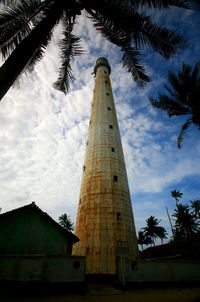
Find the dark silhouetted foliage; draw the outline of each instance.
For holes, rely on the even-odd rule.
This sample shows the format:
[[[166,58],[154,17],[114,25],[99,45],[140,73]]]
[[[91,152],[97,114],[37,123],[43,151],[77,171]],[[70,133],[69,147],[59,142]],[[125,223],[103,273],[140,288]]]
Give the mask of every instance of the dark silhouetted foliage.
[[[122,52],[122,63],[140,87],[144,87],[150,80],[144,68],[140,63],[139,58],[142,48],[150,48],[162,55],[164,58],[168,59],[174,56],[180,48],[184,47],[184,40],[182,36],[174,31],[154,23],[146,8],[150,8],[155,10],[168,9],[173,6],[187,8],[191,8],[191,1],[181,0],[147,0],[143,1],[135,0],[128,1],[122,0],[98,0],[94,1],[88,0],[72,0],[68,1],[64,0],[1,0],[0,27],[0,46],[2,57],[5,62],[0,69],[0,100],[4,96],[9,89],[20,76],[24,72],[29,72],[33,70],[36,63],[42,59],[46,48],[51,40],[53,31],[58,24],[62,24],[63,32],[60,43],[60,49],[61,65],[58,79],[53,86],[62,92],[67,93],[69,89],[69,83],[73,76],[70,62],[72,58],[82,54],[82,49],[80,45],[80,38],[73,34],[74,27],[77,18],[84,10],[96,29],[109,41],[119,47]],[[147,14],[140,12],[142,8]]]

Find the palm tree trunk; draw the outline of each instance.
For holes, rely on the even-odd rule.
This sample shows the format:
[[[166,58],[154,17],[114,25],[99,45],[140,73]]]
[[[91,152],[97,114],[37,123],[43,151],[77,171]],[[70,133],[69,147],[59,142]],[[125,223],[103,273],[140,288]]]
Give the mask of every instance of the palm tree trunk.
[[[173,236],[173,240],[175,236],[174,237],[174,232],[172,224],[171,219],[169,215],[169,212],[167,206],[166,207],[167,214],[169,221],[170,225],[172,234]]]
[[[0,69],[0,101],[24,70],[37,49],[39,48],[46,37],[50,33],[57,22],[61,15],[62,11],[57,5],[52,6],[47,15],[33,30],[15,49],[5,62]]]

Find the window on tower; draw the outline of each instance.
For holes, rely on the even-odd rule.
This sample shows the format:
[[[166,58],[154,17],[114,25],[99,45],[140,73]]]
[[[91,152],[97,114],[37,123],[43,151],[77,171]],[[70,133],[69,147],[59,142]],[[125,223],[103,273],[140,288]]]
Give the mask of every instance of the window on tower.
[[[105,94],[109,96],[109,93],[108,92]]]
[[[111,108],[109,107],[106,109],[111,110]]]
[[[115,152],[115,148],[113,147],[111,147],[111,151],[114,152]]]
[[[117,182],[118,181],[118,177],[119,176],[115,175],[113,177],[114,182]]]
[[[117,220],[121,220],[121,213],[119,212],[117,212]]]
[[[108,126],[110,127],[108,128],[113,129],[113,126],[111,125]]]
[[[109,81],[105,81],[106,85],[108,82]]]

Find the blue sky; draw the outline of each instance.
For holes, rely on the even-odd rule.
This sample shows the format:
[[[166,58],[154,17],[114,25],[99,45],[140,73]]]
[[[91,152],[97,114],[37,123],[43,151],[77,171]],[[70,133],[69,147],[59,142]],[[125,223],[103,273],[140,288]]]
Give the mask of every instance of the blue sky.
[[[78,203],[84,156],[94,83],[93,68],[97,59],[102,56],[107,58],[111,66],[111,79],[125,158],[135,220],[137,231],[145,225],[145,220],[151,215],[161,219],[161,225],[165,227],[170,234],[169,224],[166,213],[167,205],[171,215],[176,204],[170,196],[170,191],[174,189],[180,190],[183,194],[183,203],[200,198],[200,132],[194,125],[187,130],[181,151],[177,149],[177,137],[185,118],[179,117],[168,118],[165,112],[160,111],[152,107],[148,100],[148,96],[156,96],[159,91],[163,91],[163,85],[167,83],[168,68],[174,71],[180,70],[183,61],[193,66],[200,58],[200,23],[199,12],[189,11],[178,9],[172,9],[167,12],[152,13],[153,18],[159,22],[182,33],[188,41],[188,47],[180,52],[176,57],[168,61],[149,50],[144,50],[142,60],[152,78],[152,82],[143,90],[139,89],[135,84],[128,73],[121,67],[121,51],[101,37],[95,30],[88,19],[83,15],[77,21],[76,34],[82,36],[82,45],[85,53],[72,62],[75,79],[72,83],[70,94],[65,95],[53,89],[51,85],[55,82],[59,65],[58,43],[60,34],[60,27],[56,29],[52,43],[48,48],[44,58],[32,74],[23,77],[20,83],[20,88],[16,87],[10,90],[0,104],[0,185],[2,213],[35,201],[38,206],[57,220],[59,215],[67,212],[75,222]]]

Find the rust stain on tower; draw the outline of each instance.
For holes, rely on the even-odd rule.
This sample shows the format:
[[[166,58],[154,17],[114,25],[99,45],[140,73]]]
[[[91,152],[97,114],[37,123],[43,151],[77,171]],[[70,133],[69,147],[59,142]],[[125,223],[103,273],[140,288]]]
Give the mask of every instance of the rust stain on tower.
[[[74,245],[73,254],[76,255],[86,256],[86,274],[116,274],[118,257],[126,257],[134,261],[138,255],[137,241],[130,196],[126,171],[117,118],[112,91],[109,75],[111,71],[110,66],[105,58],[98,59],[94,68],[94,72],[96,77],[88,135],[80,195],[75,234],[81,240]]]

